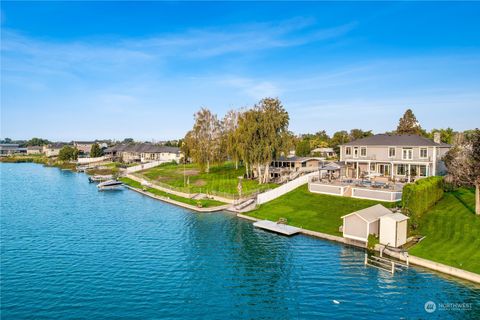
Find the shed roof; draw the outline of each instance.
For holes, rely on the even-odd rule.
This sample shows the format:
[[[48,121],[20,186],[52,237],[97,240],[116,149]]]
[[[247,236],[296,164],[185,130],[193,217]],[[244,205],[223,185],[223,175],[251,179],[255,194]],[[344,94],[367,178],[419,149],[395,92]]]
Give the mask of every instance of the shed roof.
[[[390,213],[381,217],[380,219],[385,219],[383,218],[391,219],[398,222],[399,222],[410,219],[406,216],[400,213]]]
[[[380,204],[378,204],[358,211],[356,211],[341,217],[344,218],[352,215],[356,215],[358,216],[364,220],[369,223],[377,220],[381,217],[385,215],[393,213],[391,211]]]
[[[429,146],[446,147],[450,147],[450,145],[445,143],[437,143],[430,139],[421,136],[410,134],[403,135],[385,134],[377,134],[372,136],[355,140],[342,145],[347,146]]]

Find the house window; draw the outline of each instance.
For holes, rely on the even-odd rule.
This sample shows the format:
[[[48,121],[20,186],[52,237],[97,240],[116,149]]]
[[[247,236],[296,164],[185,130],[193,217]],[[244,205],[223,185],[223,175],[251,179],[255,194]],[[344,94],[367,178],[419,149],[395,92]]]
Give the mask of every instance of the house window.
[[[390,158],[394,158],[396,155],[396,148],[394,147],[389,147],[389,156]]]
[[[375,163],[371,163],[370,165],[370,169],[371,171],[375,171]]]
[[[367,156],[367,148],[365,147],[361,147],[360,150],[360,156],[365,157]]]
[[[351,147],[346,147],[345,150],[345,154],[347,155],[351,155]]]
[[[420,165],[419,168],[419,175],[422,177],[426,177],[427,175],[427,167],[424,165]]]
[[[358,158],[358,147],[354,147],[353,152],[353,156],[354,158]]]
[[[420,148],[420,158],[422,159],[426,159],[428,156],[428,149],[426,148]]]
[[[405,176],[406,172],[406,165],[404,164],[398,164],[397,167],[397,175],[404,176]]]
[[[402,159],[405,160],[412,160],[413,158],[413,152],[412,148],[403,148],[402,153]]]

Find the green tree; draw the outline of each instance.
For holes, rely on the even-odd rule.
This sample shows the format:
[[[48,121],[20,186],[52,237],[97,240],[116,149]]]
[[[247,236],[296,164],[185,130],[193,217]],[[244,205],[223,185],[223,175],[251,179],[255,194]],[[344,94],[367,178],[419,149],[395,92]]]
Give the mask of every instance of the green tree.
[[[97,157],[101,157],[103,154],[103,152],[98,143],[94,143],[91,148],[90,153],[90,157],[94,158]]]
[[[78,153],[79,153],[78,149],[75,148],[71,146],[65,146],[60,149],[58,159],[63,161],[67,161],[76,160],[78,157]]]
[[[230,110],[225,116],[222,122],[222,134],[225,146],[226,146],[226,152],[228,156],[231,160],[235,162],[236,169],[238,169],[238,163],[240,158],[239,139],[239,134],[238,130],[239,122],[240,112],[234,110]]]
[[[396,131],[397,134],[405,134],[424,135],[424,131],[423,131],[412,110],[411,109],[407,109],[403,116],[399,120],[399,122]]]
[[[123,141],[123,143],[128,144],[129,143],[133,143],[134,141],[134,139],[132,138],[125,138]]]
[[[222,151],[221,134],[221,125],[216,115],[206,108],[201,108],[194,116],[195,123],[188,139],[189,145],[188,147],[190,155],[196,163],[198,163],[202,171],[209,172],[211,163],[221,160]],[[187,137],[185,139],[187,142]]]
[[[475,187],[476,210],[476,215],[480,215],[480,130],[476,128],[469,140],[465,140],[463,144],[456,146],[449,150],[449,151],[444,158],[445,164],[448,170],[447,181],[452,183],[457,186]]]
[[[347,131],[343,130],[342,131],[338,131],[334,133],[330,141],[330,145],[334,150],[338,155],[340,151],[340,145],[347,143],[350,141],[350,137]]]
[[[269,168],[271,161],[282,153],[287,153],[291,145],[291,135],[288,130],[289,118],[288,112],[284,108],[280,100],[271,98],[264,98],[254,108],[243,113],[239,122],[240,144],[242,149],[241,153],[246,163],[251,164],[255,167],[259,183],[260,184],[269,182]]]
[[[296,143],[295,154],[297,156],[305,156],[309,155],[311,151],[310,144],[310,140],[308,139],[302,139]]]
[[[367,137],[374,135],[373,134],[371,130],[367,131],[364,131],[360,129],[351,129],[349,135],[350,142],[355,140],[360,139]]]
[[[25,146],[41,146],[45,145],[50,144],[50,141],[46,139],[44,139],[33,137],[35,138],[33,138],[29,140],[25,143]]]
[[[436,132],[439,132],[440,134],[440,140],[445,143],[452,144],[453,142],[454,137],[455,133],[453,129],[452,128],[448,128],[446,129],[432,129],[430,133],[428,134],[428,138],[433,139]]]
[[[310,145],[311,149],[318,148],[328,147],[328,146],[330,142],[330,138],[324,129],[323,131],[319,131],[312,136],[310,140]]]

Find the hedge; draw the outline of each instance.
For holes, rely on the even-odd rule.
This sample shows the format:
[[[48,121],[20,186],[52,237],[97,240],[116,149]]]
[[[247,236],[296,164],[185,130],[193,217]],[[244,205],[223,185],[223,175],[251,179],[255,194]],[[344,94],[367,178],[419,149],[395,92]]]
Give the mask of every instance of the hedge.
[[[443,177],[434,176],[418,180],[414,183],[408,183],[403,187],[402,202],[402,207],[407,210],[410,216],[412,224],[416,224],[423,214],[443,197],[444,190],[443,187]]]

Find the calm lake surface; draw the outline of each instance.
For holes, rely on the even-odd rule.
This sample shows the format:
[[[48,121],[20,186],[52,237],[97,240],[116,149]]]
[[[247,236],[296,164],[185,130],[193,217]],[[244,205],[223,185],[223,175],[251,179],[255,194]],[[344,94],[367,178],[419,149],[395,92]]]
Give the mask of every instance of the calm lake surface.
[[[89,184],[85,175],[34,164],[0,164],[1,192],[1,319],[102,319],[107,318],[140,319],[168,318],[183,319],[270,319],[367,318],[480,319],[480,287],[455,281],[415,267],[393,275],[363,265],[363,251],[330,242],[302,236],[289,238],[253,229],[252,225],[227,213],[198,214],[148,198],[129,190],[106,192],[98,192],[94,184]],[[470,303],[471,310],[440,310],[440,303]],[[437,303],[437,311],[428,314],[423,307],[428,300]]]

